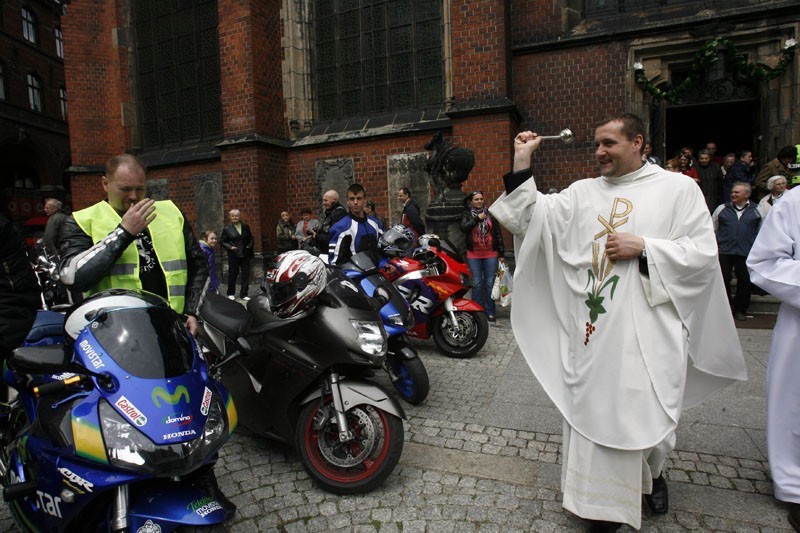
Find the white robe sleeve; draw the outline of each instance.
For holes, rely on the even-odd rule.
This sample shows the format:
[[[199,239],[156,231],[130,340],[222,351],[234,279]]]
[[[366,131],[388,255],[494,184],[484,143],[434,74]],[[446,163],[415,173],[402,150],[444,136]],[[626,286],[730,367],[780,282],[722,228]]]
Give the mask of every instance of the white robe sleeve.
[[[764,221],[747,260],[747,266],[751,274],[751,281],[789,305],[800,309],[800,247],[798,243],[800,236],[800,187],[787,193],[781,200],[773,205]]]
[[[645,289],[651,306],[663,304],[669,301],[675,308],[688,334],[689,352],[694,367],[711,376],[727,379],[747,379],[747,372],[725,292],[719,265],[715,233],[700,189],[693,185],[687,189],[681,207],[674,215],[668,238],[649,238],[644,236],[648,258],[649,280],[643,276],[643,283],[650,285]],[[692,405],[706,395],[704,391],[687,390],[686,405]]]

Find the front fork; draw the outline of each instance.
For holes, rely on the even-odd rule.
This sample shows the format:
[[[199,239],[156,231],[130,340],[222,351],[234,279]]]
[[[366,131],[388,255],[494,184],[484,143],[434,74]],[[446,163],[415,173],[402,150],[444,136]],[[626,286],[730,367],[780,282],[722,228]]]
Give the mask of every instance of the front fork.
[[[112,505],[112,513],[110,526],[111,531],[118,532],[127,531],[128,527],[129,489],[127,484],[116,487],[116,493]]]
[[[344,403],[342,399],[341,390],[339,386],[340,377],[337,372],[331,372],[330,377],[330,387],[338,430],[340,442],[347,442],[353,439],[353,435],[349,428],[347,421]]]
[[[458,327],[457,319],[455,314],[456,308],[453,302],[452,297],[448,297],[444,302],[444,311],[450,321],[452,327],[454,328]]]

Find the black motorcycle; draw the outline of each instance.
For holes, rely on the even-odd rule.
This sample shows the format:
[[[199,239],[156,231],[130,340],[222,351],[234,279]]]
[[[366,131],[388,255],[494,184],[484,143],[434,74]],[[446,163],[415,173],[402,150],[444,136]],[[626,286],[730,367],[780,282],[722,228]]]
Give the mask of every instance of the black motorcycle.
[[[58,262],[57,256],[50,254],[41,238],[36,243],[36,252],[37,256],[32,265],[34,271],[41,291],[40,295],[43,311],[63,311],[72,307],[73,303],[70,293],[67,289],[59,280],[59,275],[57,266]]]
[[[200,310],[200,339],[213,362],[211,374],[217,374],[232,393],[238,409],[239,421],[256,434],[294,444],[309,476],[322,489],[338,494],[352,494],[368,492],[381,484],[391,473],[399,461],[404,441],[403,410],[399,403],[380,386],[364,378],[365,371],[381,367],[387,348],[387,338],[379,317],[367,298],[339,271],[329,268],[325,289],[317,298],[313,308],[295,317],[283,319],[271,313],[268,297],[264,294],[254,297],[245,307],[216,294],[208,294]],[[377,299],[389,298],[380,290]]]

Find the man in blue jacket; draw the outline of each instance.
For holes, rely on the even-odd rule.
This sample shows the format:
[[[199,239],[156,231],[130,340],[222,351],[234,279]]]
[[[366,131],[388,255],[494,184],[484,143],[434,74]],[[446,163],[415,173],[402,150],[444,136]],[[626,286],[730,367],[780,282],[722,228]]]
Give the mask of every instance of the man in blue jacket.
[[[351,257],[360,251],[378,251],[378,240],[383,231],[379,221],[374,217],[367,216],[364,209],[366,204],[366,192],[363,186],[357,183],[350,186],[347,191],[347,204],[349,208],[349,213],[334,224],[330,230],[329,255],[329,264],[339,265],[345,262]]]
[[[749,200],[753,188],[747,183],[735,182],[730,194],[731,201],[719,206],[712,215],[719,251],[719,259],[727,294],[730,295],[731,273],[735,271],[737,282],[736,294],[733,300],[733,310],[735,321],[746,321],[746,313],[749,306],[751,293],[751,283],[746,264],[747,257],[754,242],[764,216],[762,209],[756,203]]]

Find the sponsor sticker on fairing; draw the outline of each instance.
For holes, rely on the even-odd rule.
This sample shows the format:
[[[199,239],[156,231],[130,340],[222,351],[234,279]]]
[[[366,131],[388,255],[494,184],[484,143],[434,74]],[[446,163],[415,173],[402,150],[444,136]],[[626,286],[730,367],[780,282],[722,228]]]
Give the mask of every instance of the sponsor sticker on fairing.
[[[196,436],[196,432],[193,430],[183,430],[185,431],[180,431],[164,434],[162,437],[163,440],[168,440],[190,436]]]
[[[121,396],[114,404],[136,425],[140,427],[147,425],[147,417],[138,409],[124,396]]]
[[[96,370],[105,366],[101,359],[99,354],[96,352],[87,339],[83,339],[78,345],[81,350],[83,354],[91,363]]]
[[[187,506],[187,510],[195,512],[199,517],[204,517],[213,512],[218,510],[222,510],[222,506],[214,498],[206,497],[193,501]]]
[[[209,412],[212,395],[212,391],[207,387],[205,387],[204,393],[200,409],[203,416],[207,416]]]
[[[175,424],[181,426],[191,423],[192,419],[191,413],[187,415],[181,414],[173,416],[169,415],[164,418],[163,423],[167,425]]]
[[[142,526],[137,529],[137,533],[161,533],[162,530],[159,524],[154,522],[149,518]]]
[[[89,492],[93,492],[94,485],[90,482],[65,467],[58,468],[58,470],[65,479],[67,481],[74,486],[77,486]]]

